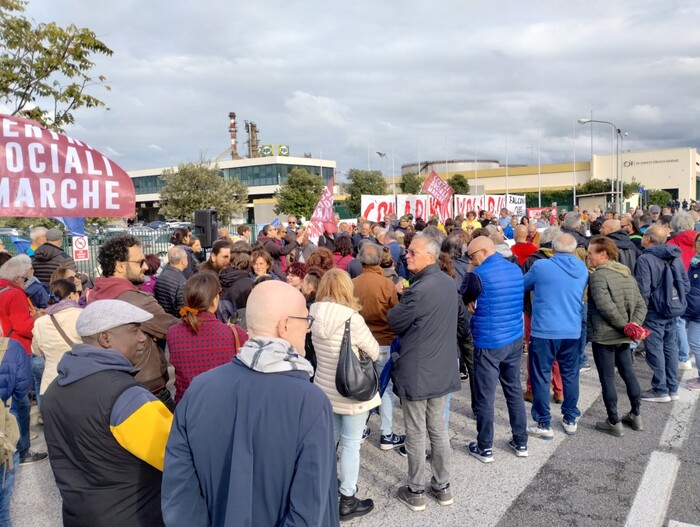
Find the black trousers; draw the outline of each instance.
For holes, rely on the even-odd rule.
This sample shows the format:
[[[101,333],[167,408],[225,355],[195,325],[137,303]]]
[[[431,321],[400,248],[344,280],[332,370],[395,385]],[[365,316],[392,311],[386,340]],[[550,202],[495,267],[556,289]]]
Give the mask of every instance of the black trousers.
[[[592,342],[594,360],[597,368],[602,388],[602,395],[610,423],[615,424],[620,421],[617,408],[618,399],[615,384],[615,366],[626,386],[627,393],[631,406],[631,412],[636,415],[640,414],[641,398],[640,386],[633,369],[632,354],[629,343],[608,345]]]

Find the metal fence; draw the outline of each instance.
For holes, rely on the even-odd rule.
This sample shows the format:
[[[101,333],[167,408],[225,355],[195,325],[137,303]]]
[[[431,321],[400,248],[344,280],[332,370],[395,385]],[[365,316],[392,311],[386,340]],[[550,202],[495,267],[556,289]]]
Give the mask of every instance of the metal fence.
[[[97,260],[98,252],[106,240],[112,237],[125,234],[130,234],[134,236],[140,241],[144,254],[155,254],[164,261],[171,246],[170,241],[174,228],[153,230],[148,228],[129,228],[131,229],[95,234],[88,234],[89,260],[76,261],[77,271],[93,276],[100,276],[101,272]],[[6,250],[14,256],[20,252],[13,242],[10,236],[0,235]],[[73,256],[73,248],[72,237],[71,233],[65,233],[62,248],[68,254]],[[249,225],[253,239],[255,240],[254,225]],[[21,236],[17,238],[28,241],[28,236]],[[230,230],[235,236],[235,229]]]
[[[100,276],[101,274],[97,258],[98,252],[105,241],[112,237],[124,234],[130,234],[136,237],[141,243],[144,254],[155,254],[162,259],[167,255],[167,251],[171,247],[170,240],[174,229],[162,229],[158,230],[146,229],[130,229],[126,231],[107,232],[88,236],[89,256],[88,260],[81,260],[76,262],[77,271],[93,276]],[[0,236],[7,251],[15,256],[19,251],[9,236]],[[65,233],[62,248],[68,254],[73,256],[72,234]],[[29,237],[19,237],[25,240]]]

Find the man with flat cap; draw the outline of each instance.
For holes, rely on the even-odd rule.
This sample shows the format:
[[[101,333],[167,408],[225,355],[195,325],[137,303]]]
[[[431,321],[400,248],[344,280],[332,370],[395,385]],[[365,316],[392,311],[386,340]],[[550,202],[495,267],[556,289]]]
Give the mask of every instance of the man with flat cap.
[[[302,525],[324,527],[339,525],[339,508],[332,406],[327,397],[318,386],[309,382],[314,369],[304,356],[306,334],[312,320],[308,315],[305,299],[299,291],[284,282],[271,280],[255,286],[247,300],[246,314],[249,339],[231,362],[197,376],[177,406],[172,430],[167,445],[163,482],[162,505],[166,526],[173,527]]]
[[[165,447],[172,422],[172,415],[165,405],[134,379],[135,366],[144,352],[147,338],[140,328],[140,324],[150,320],[153,315],[124,301],[111,299],[96,301],[88,305],[77,319],[76,328],[83,341],[63,356],[58,365],[58,377],[47,389],[43,401],[44,428],[53,473],[63,501],[63,521],[65,526],[163,526],[160,503],[160,493]]]

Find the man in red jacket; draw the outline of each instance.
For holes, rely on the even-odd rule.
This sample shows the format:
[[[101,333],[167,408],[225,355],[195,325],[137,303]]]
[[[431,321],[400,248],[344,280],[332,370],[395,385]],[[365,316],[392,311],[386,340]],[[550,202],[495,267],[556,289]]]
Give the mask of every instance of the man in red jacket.
[[[527,259],[538,250],[537,246],[527,241],[528,235],[528,227],[524,225],[517,225],[514,229],[514,238],[515,244],[510,248],[512,253],[518,258],[519,265],[522,266]]]

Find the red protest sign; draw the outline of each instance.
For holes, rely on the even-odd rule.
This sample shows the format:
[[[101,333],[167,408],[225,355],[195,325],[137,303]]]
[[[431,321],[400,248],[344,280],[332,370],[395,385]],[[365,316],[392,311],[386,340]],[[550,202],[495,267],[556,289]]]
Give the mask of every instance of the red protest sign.
[[[132,181],[126,172],[108,158],[81,141],[45,129],[33,120],[0,114],[0,216],[31,217],[133,217],[135,213],[135,193]]]
[[[309,239],[315,239],[322,235],[324,230],[328,230],[324,227],[324,223],[335,224],[333,205],[333,179],[332,177],[323,192],[319,202],[314,210],[307,229],[307,235]],[[329,230],[329,232],[335,232],[335,230]]]
[[[422,186],[422,190],[430,195],[441,203],[447,202],[455,191],[444,181],[439,177],[435,171],[432,171]]]

